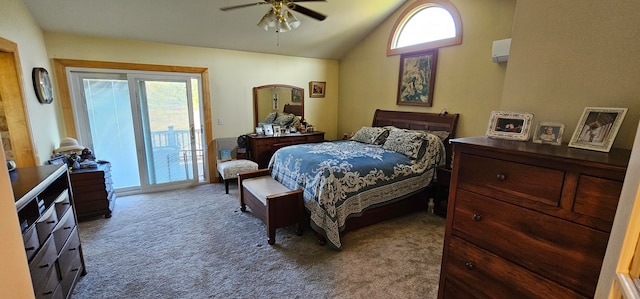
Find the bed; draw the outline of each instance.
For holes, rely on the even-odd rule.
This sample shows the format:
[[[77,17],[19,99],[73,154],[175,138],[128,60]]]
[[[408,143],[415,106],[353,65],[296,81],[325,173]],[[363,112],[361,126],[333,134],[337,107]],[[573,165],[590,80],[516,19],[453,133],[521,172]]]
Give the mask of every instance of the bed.
[[[290,189],[302,189],[306,209],[308,213],[311,227],[317,234],[322,244],[326,243],[333,248],[339,249],[342,245],[339,234],[364,226],[411,212],[426,209],[427,190],[435,175],[435,167],[449,162],[448,139],[454,137],[458,114],[441,114],[376,110],[371,127],[364,127],[357,132],[352,139],[306,144],[300,144],[283,147],[274,152],[269,165],[272,177]]]

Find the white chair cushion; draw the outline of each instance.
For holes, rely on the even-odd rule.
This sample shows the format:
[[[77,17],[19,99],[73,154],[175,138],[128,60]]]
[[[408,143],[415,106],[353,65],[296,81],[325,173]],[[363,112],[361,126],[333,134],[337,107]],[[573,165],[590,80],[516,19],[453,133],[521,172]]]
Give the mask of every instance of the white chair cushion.
[[[243,159],[235,160],[219,162],[217,167],[218,171],[224,180],[237,178],[237,174],[241,172],[253,170],[258,170],[258,164],[252,161]]]

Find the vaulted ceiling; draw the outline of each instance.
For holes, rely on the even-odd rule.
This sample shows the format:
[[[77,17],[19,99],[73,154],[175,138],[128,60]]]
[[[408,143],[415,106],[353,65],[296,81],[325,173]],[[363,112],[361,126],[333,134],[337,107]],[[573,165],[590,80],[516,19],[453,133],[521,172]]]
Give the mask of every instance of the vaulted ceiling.
[[[319,21],[294,11],[293,13],[301,22],[300,28],[278,34],[272,29],[267,32],[256,25],[269,9],[269,5],[258,5],[230,11],[220,11],[222,7],[261,2],[256,0],[65,0],[23,0],[43,31],[60,32],[105,37],[129,39],[192,46],[226,49],[316,58],[339,59],[356,44],[408,0],[332,0],[313,2],[299,2],[303,6],[328,16],[324,21]]]

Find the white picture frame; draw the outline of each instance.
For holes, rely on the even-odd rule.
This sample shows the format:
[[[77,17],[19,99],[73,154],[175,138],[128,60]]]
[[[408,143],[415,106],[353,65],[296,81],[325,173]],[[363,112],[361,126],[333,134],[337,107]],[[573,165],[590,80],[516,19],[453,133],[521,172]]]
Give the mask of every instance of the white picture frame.
[[[276,136],[280,136],[281,134],[281,126],[279,125],[273,125],[273,135]]]
[[[505,139],[509,140],[526,141],[529,139],[529,133],[534,115],[530,113],[503,111],[492,111],[490,117],[486,135],[491,138]]]
[[[263,126],[264,134],[270,136],[274,135],[273,126],[272,124],[266,124],[264,125]]]
[[[535,133],[532,136],[532,141],[535,143],[548,144],[557,145],[561,145],[565,126],[563,123],[555,122],[539,122],[536,127]]]
[[[571,147],[605,152],[609,152],[628,109],[624,108],[596,107],[585,107],[582,115],[575,129],[568,146]]]

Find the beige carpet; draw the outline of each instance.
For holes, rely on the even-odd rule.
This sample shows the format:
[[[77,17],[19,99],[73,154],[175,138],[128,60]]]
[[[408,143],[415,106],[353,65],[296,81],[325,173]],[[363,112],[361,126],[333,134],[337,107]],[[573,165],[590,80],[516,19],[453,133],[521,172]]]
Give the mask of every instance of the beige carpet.
[[[229,195],[224,194],[224,184],[209,184],[187,189],[118,198],[112,218],[80,222],[80,233],[88,274],[81,278],[74,291],[73,298],[365,298],[436,298],[444,230],[444,219],[426,212],[419,212],[347,233],[343,237],[343,249],[338,251],[318,245],[312,232],[306,228],[304,236],[296,236],[293,227],[277,230],[276,246],[268,246],[264,225],[249,212],[241,213],[237,199],[237,187],[232,185]]]

